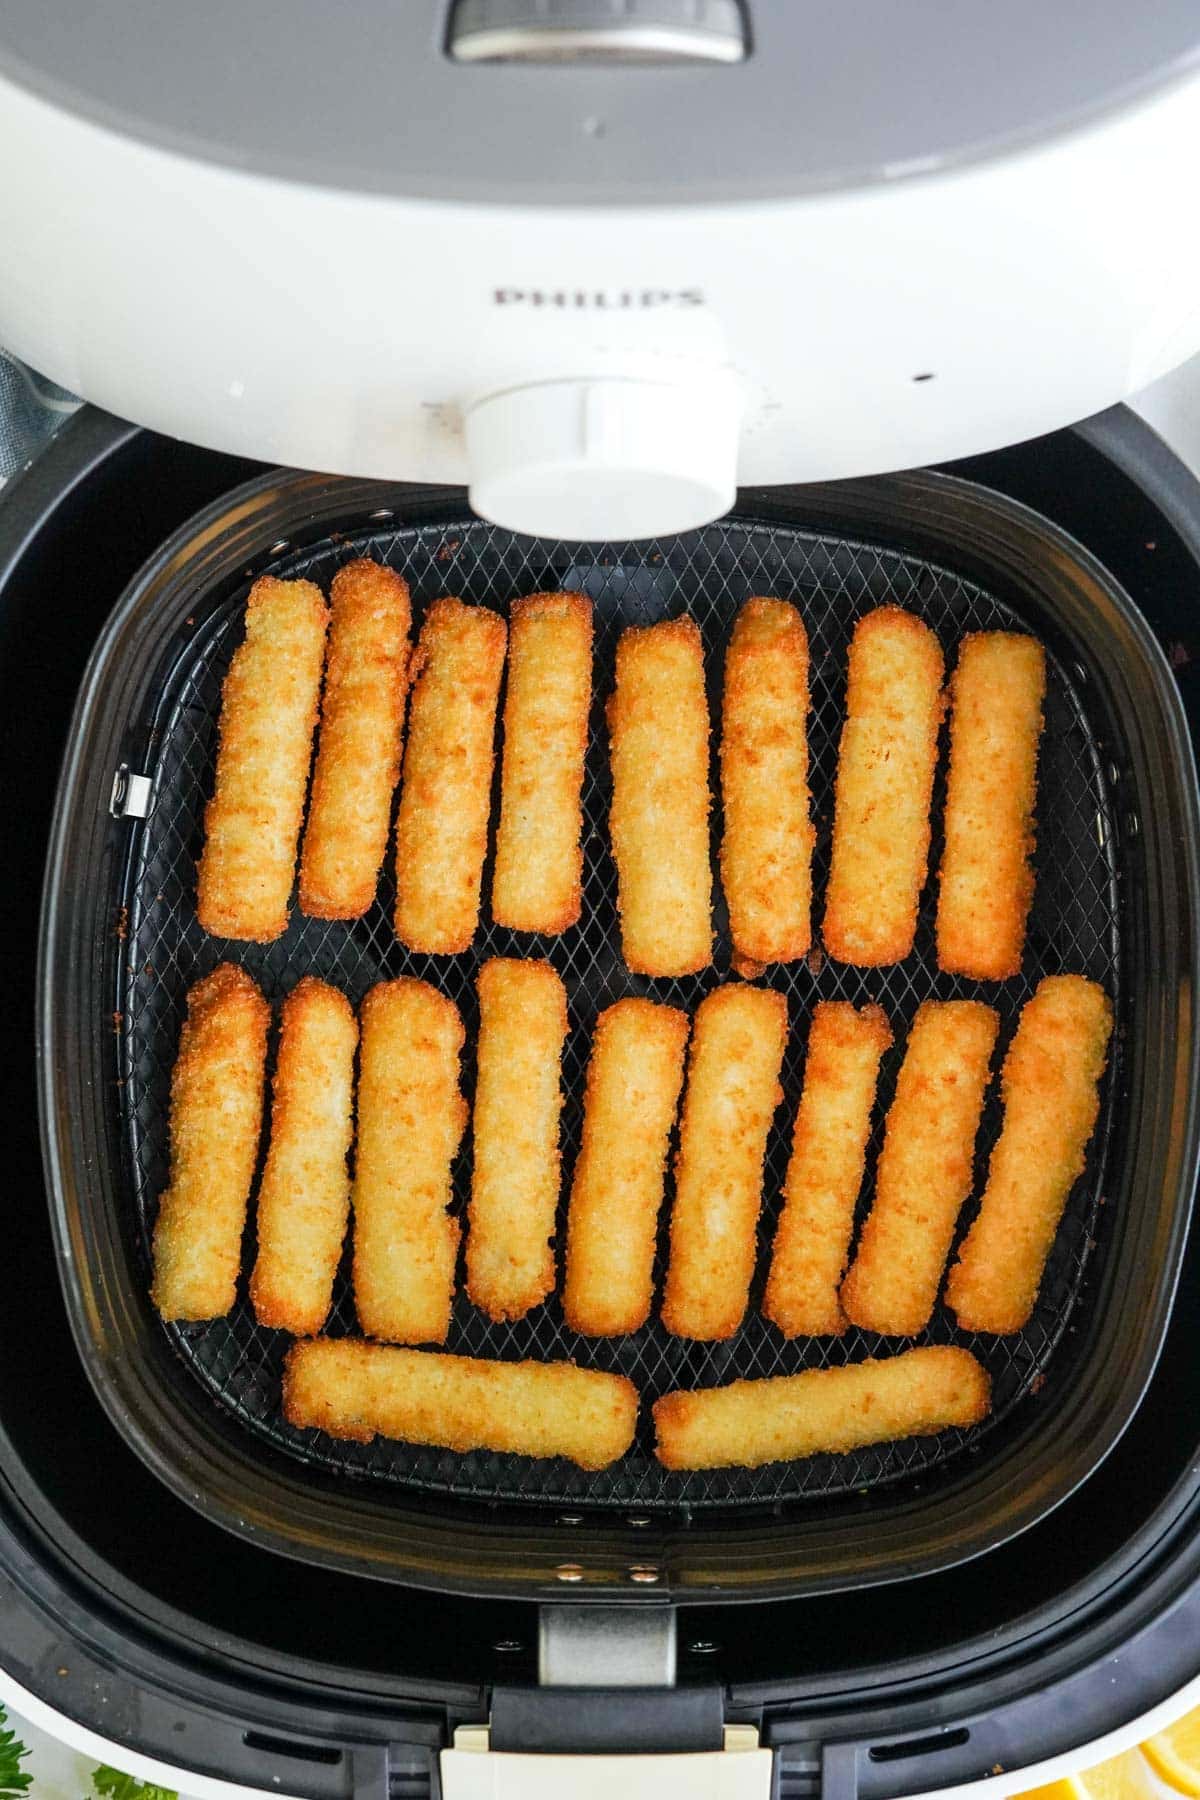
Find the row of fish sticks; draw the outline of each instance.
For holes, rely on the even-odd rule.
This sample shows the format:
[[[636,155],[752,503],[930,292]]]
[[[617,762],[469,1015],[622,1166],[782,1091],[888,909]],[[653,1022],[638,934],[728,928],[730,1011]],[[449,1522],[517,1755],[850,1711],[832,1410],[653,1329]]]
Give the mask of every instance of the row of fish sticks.
[[[387,848],[395,786],[401,780],[395,832],[397,937],[413,951],[449,955],[469,949],[478,926],[491,805],[495,728],[507,652],[500,810],[491,903],[494,922],[517,931],[557,935],[581,917],[582,788],[593,680],[591,603],[581,594],[540,594],[513,601],[508,625],[495,611],[447,597],[430,606],[413,650],[408,586],[391,570],[361,559],[334,577],[331,610],[310,582],[257,581],[223,692],[216,777],[199,872],[198,911],[204,929],[227,938],[270,942],[286,928],[318,712],[321,723],[299,871],[300,910],[329,920],[359,917],[372,904]],[[697,973],[713,962],[710,729],[700,631],[684,617],[621,633],[608,712],[612,782],[610,822],[625,963],[654,978]],[[846,715],[839,748],[831,873],[821,929],[828,954],[859,967],[894,964],[911,952],[929,856],[931,795],[946,691],[943,652],[933,631],[903,609],[885,606],[859,620],[849,649]],[[719,760],[725,823],[719,857],[737,968],[748,975],[807,955],[813,940],[808,641],[800,611],[782,599],[752,598],[738,612],[725,661]],[[1033,882],[1034,808],[1046,665],[1041,645],[1023,634],[996,632],[965,637],[951,684],[950,762],[937,921],[938,962],[944,970],[995,981],[1019,973]]]
[[[370,1338],[401,1344],[445,1344],[455,1292],[460,1228],[452,1209],[452,1166],[469,1117],[458,1074],[465,1029],[453,1001],[412,977],[378,984],[364,998],[359,1023],[343,994],[308,976],[284,1001],[268,1152],[258,1198],[258,1251],[249,1289],[259,1323],[308,1337],[324,1329],[353,1202],[353,1285],[359,1324]],[[563,1311],[568,1327],[588,1337],[633,1333],[648,1321],[671,1131],[680,1120],[661,1322],[676,1337],[725,1341],[743,1324],[755,1268],[768,1136],[782,1096],[779,1081],[790,1021],[784,995],[740,982],[711,991],[693,1016],[643,998],[622,999],[599,1016],[592,1039],[581,1142],[567,1212]],[[881,1058],[893,1035],[881,1008],[826,1001],[815,1007],[783,1201],[765,1288],[764,1312],[787,1336],[840,1334],[848,1322],[886,1336],[917,1336],[929,1322],[973,1174],[975,1144],[1000,1021],[990,1006],[966,1001],[926,1001],[913,1017],[884,1131],[871,1208],[850,1256]],[[1005,1115],[979,1208],[946,1286],[946,1300],[966,1330],[1018,1332],[1030,1317],[1056,1230],[1094,1127],[1112,1023],[1111,1004],[1097,984],[1072,975],[1046,978],[1023,1010],[1000,1079]],[[466,1295],[494,1321],[521,1319],[556,1290],[554,1239],[560,1192],[561,1055],[569,1024],[563,982],[548,962],[493,959],[479,971],[480,1021],[466,1261]],[[170,1181],[154,1231],[154,1300],[165,1318],[211,1319],[233,1306],[261,1126],[269,1006],[246,971],[225,964],[193,988],[172,1085]],[[358,1116],[353,1184],[346,1165]]]

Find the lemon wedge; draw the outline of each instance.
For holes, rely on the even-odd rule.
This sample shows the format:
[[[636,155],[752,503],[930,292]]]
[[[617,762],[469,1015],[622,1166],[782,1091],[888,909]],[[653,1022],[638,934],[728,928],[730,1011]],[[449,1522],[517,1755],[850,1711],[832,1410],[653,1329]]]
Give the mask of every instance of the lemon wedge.
[[[1147,1740],[1143,1747],[1147,1759],[1161,1778],[1183,1794],[1200,1797],[1200,1708],[1196,1708],[1166,1729]]]
[[[1138,1751],[1134,1750],[1075,1774],[1014,1796],[1014,1800],[1146,1800],[1150,1785],[1146,1777],[1145,1765]],[[1200,1786],[1185,1791],[1200,1795]]]
[[[1049,1783],[1026,1791],[1013,1797],[1013,1800],[1081,1800],[1082,1791],[1074,1777],[1064,1777]]]

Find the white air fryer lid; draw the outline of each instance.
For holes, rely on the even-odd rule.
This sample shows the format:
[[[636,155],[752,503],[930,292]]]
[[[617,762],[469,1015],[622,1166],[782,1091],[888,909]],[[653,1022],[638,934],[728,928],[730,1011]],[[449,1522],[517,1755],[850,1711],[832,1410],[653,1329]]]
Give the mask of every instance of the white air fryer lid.
[[[628,203],[782,196],[929,170],[1044,136],[1128,102],[1186,71],[1200,59],[1200,9],[1190,0],[854,0],[468,0],[213,0],[192,7],[124,0],[83,7],[8,0],[0,10],[0,72],[71,111],[162,147],[252,171],[364,191],[447,200]],[[540,57],[533,65],[457,60],[487,52]],[[629,64],[617,55],[623,39],[651,65]],[[583,57],[621,60],[620,68],[591,66]]]

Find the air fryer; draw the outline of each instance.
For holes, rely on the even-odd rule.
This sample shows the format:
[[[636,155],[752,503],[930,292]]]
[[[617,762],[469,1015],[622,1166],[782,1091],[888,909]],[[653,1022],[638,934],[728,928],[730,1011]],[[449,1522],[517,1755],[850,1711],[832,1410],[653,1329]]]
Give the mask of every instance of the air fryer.
[[[5,1081],[11,1246],[0,1326],[0,1653],[8,1677],[73,1719],[174,1766],[303,1796],[459,1794],[513,1778],[504,1753],[759,1753],[753,1782],[780,1795],[899,1795],[985,1779],[1101,1734],[1180,1686],[1200,1640],[1200,1401],[1191,1331],[1200,1271],[1190,1218],[1198,1119],[1196,731],[1200,489],[1120,401],[1200,346],[1200,236],[1184,228],[1200,130],[1195,6],[865,4],[821,11],[772,0],[442,0],[177,9],[131,0],[88,11],[12,0],[0,22],[0,205],[0,342],[90,403],[0,501],[0,751],[10,829],[1,901],[13,997]],[[1114,988],[1120,1025],[1098,1130],[1033,1332],[994,1373],[1001,1402],[988,1432],[842,1467],[658,1488],[644,1442],[627,1493],[567,1483],[562,1471],[437,1464],[384,1448],[356,1464],[289,1440],[274,1412],[278,1350],[233,1316],[222,1361],[148,1313],[144,1239],[162,1154],[160,1095],[190,949],[182,899],[230,624],[255,571],[336,565],[336,537],[426,571],[443,549],[469,592],[563,584],[590,586],[606,631],[644,607],[686,601],[719,630],[759,565],[810,606],[833,652],[871,598],[906,597],[946,629],[1016,617],[1045,637],[1053,664],[1048,751],[1061,778],[1030,962],[1069,952]],[[169,966],[161,1005],[139,984],[161,948]],[[274,993],[313,947],[286,939]],[[375,968],[367,952],[341,971],[357,993]],[[648,1339],[650,1385],[679,1373]],[[598,1003],[594,969],[579,966],[579,1002]]]

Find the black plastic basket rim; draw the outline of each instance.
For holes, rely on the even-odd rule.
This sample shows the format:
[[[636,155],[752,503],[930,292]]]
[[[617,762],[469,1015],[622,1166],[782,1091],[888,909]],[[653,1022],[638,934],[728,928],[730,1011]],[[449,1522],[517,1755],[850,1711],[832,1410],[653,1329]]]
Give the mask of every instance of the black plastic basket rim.
[[[279,546],[269,573],[329,583],[336,568],[367,553],[408,577],[417,614],[444,589],[503,608],[513,594],[553,583],[581,587],[595,598],[595,692],[584,794],[584,907],[581,922],[559,937],[535,940],[494,926],[486,902],[472,948],[454,959],[413,956],[394,941],[390,865],[385,863],[378,899],[359,921],[327,923],[293,912],[287,932],[271,946],[220,944],[199,931],[192,904],[203,807],[210,787],[221,679],[241,630],[243,592],[194,606],[150,723],[152,816],[129,829],[133,842],[118,896],[123,911],[114,1010],[119,1019],[119,1105],[144,1278],[149,1279],[150,1236],[167,1175],[168,1088],[187,989],[219,959],[235,959],[276,999],[314,971],[357,1001],[376,980],[415,974],[458,1003],[468,1026],[463,1068],[469,1093],[474,1060],[476,971],[489,956],[548,956],[566,981],[572,1026],[564,1051],[563,1178],[557,1246],[561,1252],[590,1028],[600,1008],[637,992],[692,1012],[705,991],[730,979],[731,948],[718,889],[715,968],[679,981],[632,978],[620,958],[608,833],[608,756],[603,709],[621,629],[684,606],[703,631],[716,717],[724,650],[742,590],[794,591],[808,624],[812,707],[809,726],[818,900],[827,878],[828,826],[847,639],[856,619],[881,602],[902,600],[935,627],[951,658],[958,633],[1021,623],[982,588],[937,565],[845,539],[730,520],[645,549],[523,540],[473,518],[428,524],[385,524],[296,550]],[[894,967],[863,971],[821,955],[766,970],[758,979],[788,1001],[791,1026],[783,1070],[784,1101],[768,1140],[758,1270],[745,1322],[730,1341],[705,1347],[670,1337],[655,1314],[637,1334],[596,1341],[569,1332],[557,1294],[517,1323],[487,1322],[458,1289],[446,1350],[490,1358],[576,1361],[632,1376],[644,1401],[636,1446],[611,1470],[583,1473],[564,1464],[388,1443],[346,1444],[286,1426],[279,1409],[286,1335],[257,1326],[243,1291],[228,1319],[167,1328],[175,1353],[216,1402],[259,1439],[329,1473],[472,1499],[681,1512],[859,1495],[931,1474],[953,1456],[986,1452],[986,1440],[1014,1407],[1055,1379],[1089,1283],[1093,1248],[1103,1256],[1112,1216],[1099,1202],[1121,1055],[1114,1045],[1085,1176],[1076,1184],[1028,1325],[1012,1338],[962,1333],[942,1306],[916,1341],[963,1343],[981,1358],[993,1381],[992,1413],[976,1427],[757,1469],[666,1473],[649,1450],[649,1407],[662,1391],[839,1365],[905,1347],[850,1328],[842,1337],[786,1340],[760,1317],[760,1290],[784,1178],[806,1028],[820,999],[884,1005],[898,1034],[885,1059],[859,1216],[869,1210],[881,1124],[915,1006],[927,998],[983,998],[1001,1014],[999,1064],[1022,1005],[1042,975],[1067,968],[1100,981],[1121,1011],[1116,817],[1080,695],[1057,658],[1050,657],[1042,754],[1040,871],[1022,974],[1001,984],[945,976],[935,967],[932,884],[926,891],[913,955]],[[342,1260],[328,1334],[357,1333],[346,1258]],[[978,1140],[976,1195],[1001,1116],[996,1082],[990,1083]],[[471,1134],[456,1160],[458,1205],[466,1209]],[[932,858],[940,859],[940,781]],[[660,1220],[660,1280],[670,1197]],[[960,1217],[959,1241],[974,1215],[970,1202]]]
[[[96,689],[135,614],[140,634],[165,588],[214,578],[206,569],[223,524],[225,561],[260,565],[262,548],[276,543],[285,514],[293,535],[320,536],[335,516],[376,511],[388,500],[412,519],[461,508],[461,493],[285,475],[265,476],[226,497],[175,534],[131,586],[99,642],[80,699],[59,795],[44,903],[40,979],[43,1128],[67,1298],[79,1348],[101,1399],[125,1434],[168,1484],[213,1517],[293,1553],[430,1585],[539,1588],[573,1599],[554,1585],[555,1555],[590,1551],[594,1579],[643,1599],[656,1597],[626,1585],[630,1540],[621,1527],[571,1532],[545,1526],[537,1556],[514,1545],[508,1534],[517,1525],[495,1509],[454,1508],[461,1555],[439,1569],[431,1540],[453,1549],[429,1512],[380,1509],[359,1492],[344,1509],[320,1483],[298,1489],[293,1472],[277,1466],[259,1470],[265,1485],[246,1488],[243,1462],[204,1416],[179,1403],[163,1405],[146,1368],[131,1376],[130,1357],[106,1355],[95,1330],[94,1217],[85,1220],[72,1204],[74,1116],[58,1108],[62,1034],[56,995],[63,995],[63,927],[77,922],[79,886],[67,897],[60,878],[82,850],[75,837],[87,749],[101,713],[113,711],[113,695]],[[967,508],[979,578],[986,579],[1001,551],[1011,562],[1013,533],[1055,553],[1111,609],[1110,625],[1119,620],[1158,704],[1162,752],[1173,770],[1171,847],[1195,875],[1196,803],[1186,729],[1164,661],[1139,615],[1086,551],[1027,509],[951,478],[925,474],[745,496],[737,516],[809,530],[857,524],[856,538],[885,543],[938,533],[946,513]],[[1068,1494],[1118,1438],[1151,1372],[1174,1285],[1186,1217],[1187,1181],[1178,1181],[1152,1323],[1136,1358],[1125,1358],[1119,1408],[1090,1435],[1086,1454],[1063,1459],[1049,1491],[1028,1481],[1026,1496],[983,1531],[964,1521],[932,1548],[911,1500],[890,1508],[886,1553],[848,1547],[807,1560],[810,1587],[895,1578],[974,1554],[1027,1525]],[[671,1526],[635,1540],[641,1557],[656,1555],[673,1590],[689,1598],[796,1590],[796,1572],[779,1559],[780,1540],[752,1525],[730,1535],[722,1523],[712,1536],[694,1529],[672,1544]],[[1189,1025],[1176,1046],[1188,1072],[1169,1171],[1187,1167],[1195,1136],[1195,1041]],[[965,1473],[939,1499],[944,1514],[971,1512],[985,1485]],[[1195,921],[1187,878],[1173,886],[1186,905],[1174,935],[1190,967],[1195,951]],[[394,1541],[401,1518],[412,1537],[406,1546],[380,1544],[380,1529]],[[127,1331],[134,1325],[125,1296],[113,1315]],[[193,1478],[198,1455],[212,1479],[201,1485]],[[330,1528],[336,1514],[341,1528],[335,1544]]]

